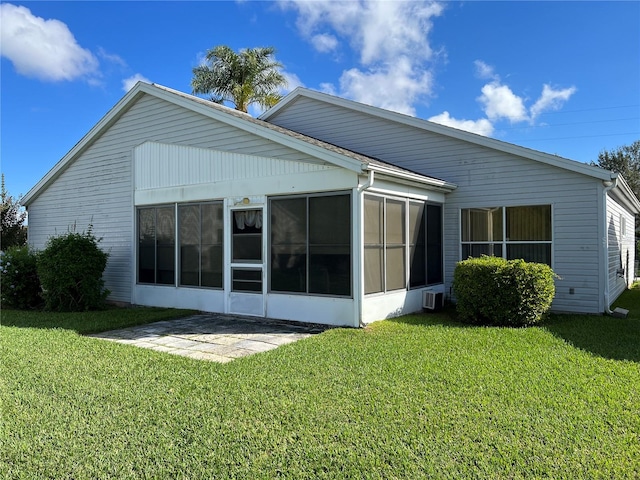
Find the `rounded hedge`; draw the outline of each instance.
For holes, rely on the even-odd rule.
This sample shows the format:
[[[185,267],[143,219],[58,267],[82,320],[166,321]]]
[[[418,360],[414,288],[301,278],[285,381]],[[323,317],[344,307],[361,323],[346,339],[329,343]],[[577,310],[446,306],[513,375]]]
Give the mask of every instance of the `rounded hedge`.
[[[50,238],[45,248],[38,256],[38,272],[42,286],[46,309],[57,311],[80,311],[103,308],[105,299],[110,292],[104,289],[104,283],[102,276],[107,263],[108,255],[98,247],[99,240],[90,232],[81,234],[72,232],[59,236]]]
[[[37,254],[31,250],[28,246],[11,247],[4,252],[0,252],[1,303],[3,307],[22,309],[36,309],[42,306],[43,302],[40,283],[37,272]]]
[[[556,276],[551,268],[545,264],[525,262],[524,260],[514,260],[508,261],[502,258],[484,256],[480,258],[471,258],[458,263],[454,272],[453,287],[456,299],[456,311],[460,320],[469,323],[484,325],[517,326],[529,326],[539,323],[550,307],[555,294],[554,280]]]

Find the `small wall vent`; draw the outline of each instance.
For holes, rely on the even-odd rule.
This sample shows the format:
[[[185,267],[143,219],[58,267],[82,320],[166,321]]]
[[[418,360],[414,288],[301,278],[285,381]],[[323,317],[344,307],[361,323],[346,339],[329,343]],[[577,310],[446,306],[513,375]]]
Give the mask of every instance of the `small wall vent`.
[[[443,303],[443,294],[430,291],[424,291],[423,294],[423,308],[429,310],[433,311],[438,310],[442,307]]]

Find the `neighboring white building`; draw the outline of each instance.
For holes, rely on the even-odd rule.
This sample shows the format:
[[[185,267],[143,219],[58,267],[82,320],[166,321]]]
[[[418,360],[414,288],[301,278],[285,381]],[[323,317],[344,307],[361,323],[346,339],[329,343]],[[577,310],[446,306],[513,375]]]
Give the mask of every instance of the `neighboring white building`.
[[[139,83],[22,199],[29,211],[29,244],[42,249],[48,237],[74,226],[80,231],[90,226],[110,255],[104,279],[113,301],[135,304],[187,308],[356,327],[375,320],[421,310],[424,291],[451,295],[452,270],[460,259],[485,253],[548,263],[559,276],[552,308],[557,311],[603,313],[634,278],[634,216],[640,212],[640,203],[620,176],[609,171],[298,87],[259,119],[165,87]]]

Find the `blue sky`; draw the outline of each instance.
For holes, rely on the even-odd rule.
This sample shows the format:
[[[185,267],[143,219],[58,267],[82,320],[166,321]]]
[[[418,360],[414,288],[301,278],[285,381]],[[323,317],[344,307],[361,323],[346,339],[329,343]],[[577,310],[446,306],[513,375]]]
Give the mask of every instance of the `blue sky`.
[[[502,140],[583,162],[594,160],[602,149],[613,149],[640,139],[640,2],[521,2],[517,1],[375,2],[356,0],[340,2],[302,1],[262,2],[3,2],[0,7],[1,93],[0,116],[2,168],[10,194],[24,194],[56,164],[125,93],[138,78],[190,93],[191,69],[199,64],[209,48],[223,43],[233,48],[275,46],[291,88],[303,86],[461,128]]]

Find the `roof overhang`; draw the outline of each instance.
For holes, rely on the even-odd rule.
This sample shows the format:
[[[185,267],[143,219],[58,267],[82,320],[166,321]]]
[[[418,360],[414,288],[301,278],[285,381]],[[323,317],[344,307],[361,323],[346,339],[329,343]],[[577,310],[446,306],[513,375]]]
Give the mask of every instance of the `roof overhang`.
[[[467,142],[513,155],[537,161],[549,165],[603,180],[611,180],[615,174],[602,168],[542,152],[439,124],[422,119],[364,104],[301,87],[297,87],[274,106],[257,118],[268,121],[301,97],[306,97],[363,113],[380,118]]]
[[[615,182],[615,187],[608,193],[617,201],[627,208],[632,213],[636,215],[640,214],[640,202],[639,200],[622,175],[614,174],[617,177],[611,180]]]
[[[367,165],[366,161],[359,160],[305,141],[272,128],[258,124],[249,114],[242,114],[236,111],[226,112],[227,107],[215,106],[205,100],[167,88],[142,82],[138,82],[103,118],[59,161],[53,167],[22,199],[22,204],[28,207],[66,168],[88,148],[144,95],[150,95],[167,101],[239,129],[301,152],[325,162],[358,173],[364,172]]]

